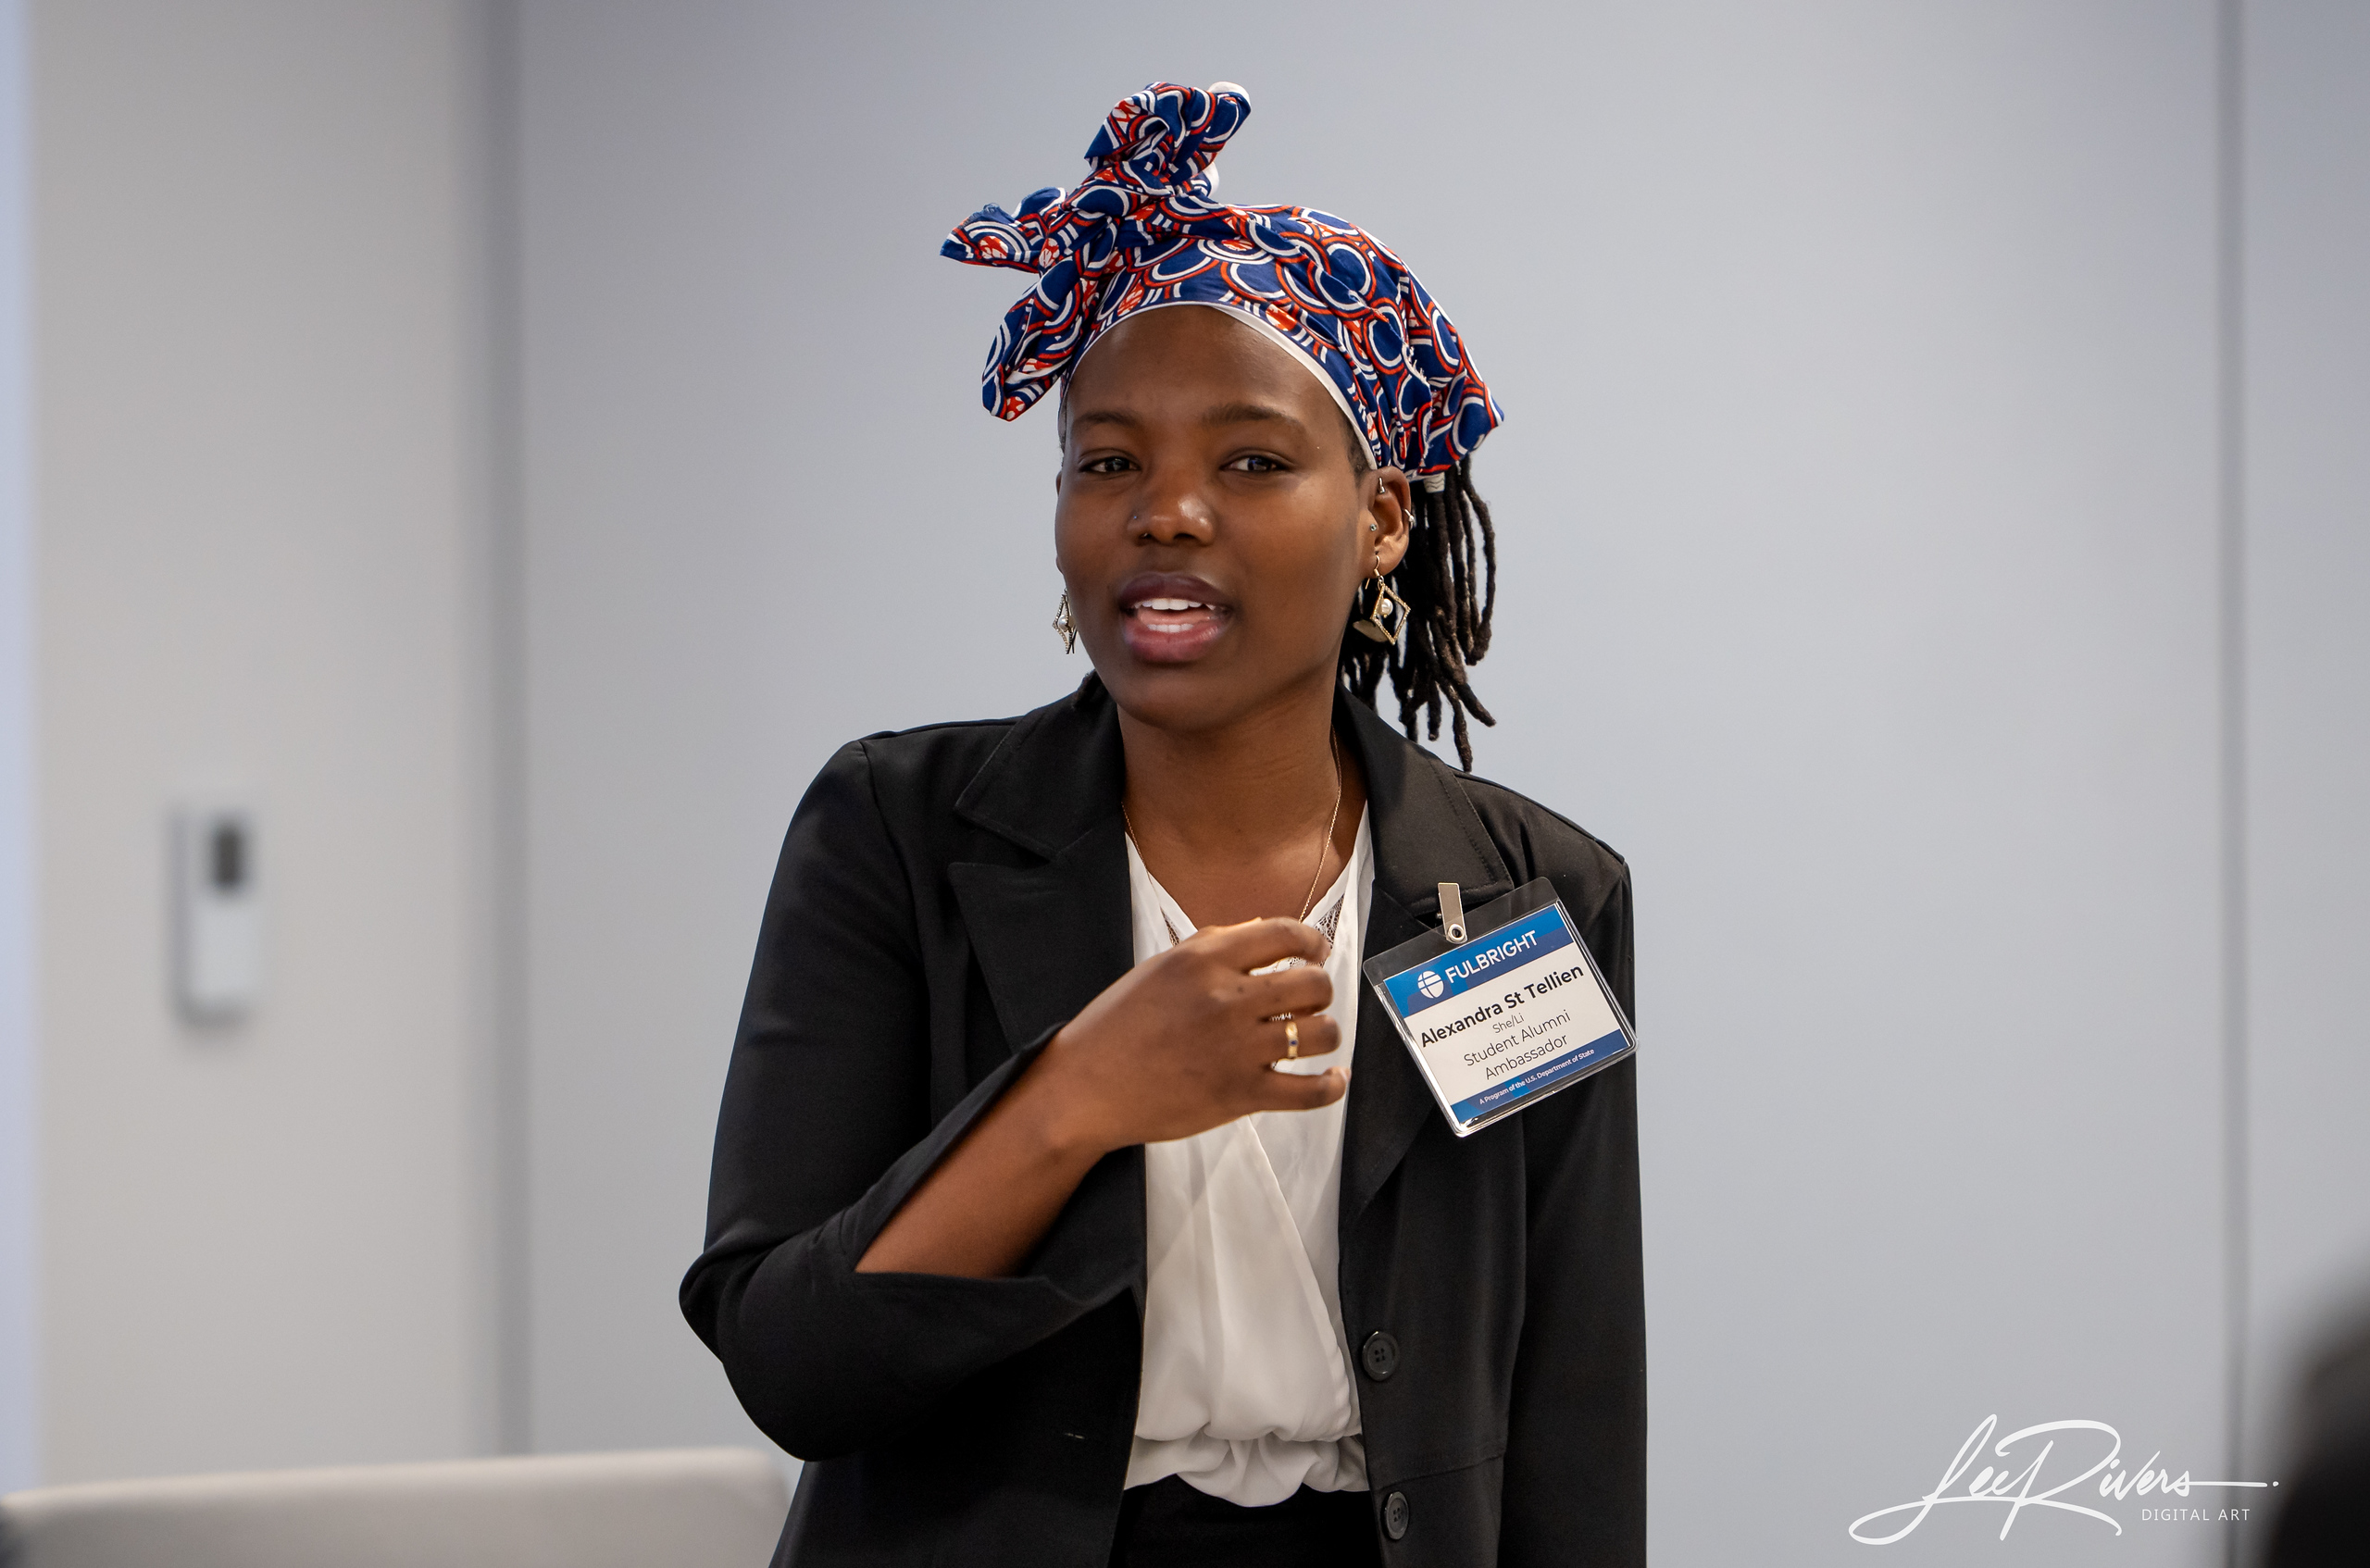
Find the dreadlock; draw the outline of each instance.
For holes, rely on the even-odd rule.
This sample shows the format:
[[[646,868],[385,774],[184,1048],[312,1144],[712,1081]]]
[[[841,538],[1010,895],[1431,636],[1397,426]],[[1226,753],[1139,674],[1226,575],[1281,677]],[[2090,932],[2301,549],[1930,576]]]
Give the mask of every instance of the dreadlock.
[[[1467,715],[1488,726],[1496,723],[1469,685],[1468,667],[1483,659],[1489,648],[1496,589],[1495,532],[1489,507],[1472,486],[1469,454],[1445,473],[1416,477],[1408,550],[1390,580],[1409,604],[1406,631],[1397,643],[1387,645],[1346,629],[1340,657],[1341,680],[1351,693],[1372,707],[1386,671],[1397,697],[1403,731],[1416,740],[1417,714],[1425,716],[1428,739],[1438,740],[1446,710],[1461,765],[1467,772],[1473,765]]]

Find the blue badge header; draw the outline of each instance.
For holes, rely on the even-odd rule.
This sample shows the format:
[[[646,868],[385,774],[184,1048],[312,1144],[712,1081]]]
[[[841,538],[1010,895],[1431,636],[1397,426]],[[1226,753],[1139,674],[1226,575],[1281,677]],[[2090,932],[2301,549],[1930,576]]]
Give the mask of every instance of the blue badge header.
[[[1508,971],[1575,943],[1574,935],[1559,906],[1551,905],[1431,960],[1386,979],[1382,984],[1402,1018],[1410,1020],[1426,1009],[1447,1002]]]

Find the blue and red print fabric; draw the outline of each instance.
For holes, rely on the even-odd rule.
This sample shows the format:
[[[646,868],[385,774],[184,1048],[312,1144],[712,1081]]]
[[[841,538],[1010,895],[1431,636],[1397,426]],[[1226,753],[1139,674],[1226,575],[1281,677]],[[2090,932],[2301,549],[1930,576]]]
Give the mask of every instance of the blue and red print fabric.
[[[1028,195],[1015,215],[991,204],[962,223],[942,247],[943,255],[967,263],[1037,272],[1038,283],[1007,312],[984,370],[982,403],[1001,418],[1015,419],[1070,374],[1102,331],[1141,309],[1188,303],[1216,305],[1255,317],[1304,354],[1344,396],[1378,463],[1417,474],[1440,474],[1471,453],[1503,417],[1448,317],[1391,250],[1335,216],[1294,206],[1236,207],[1214,201],[1210,163],[1250,114],[1241,90],[1221,82],[1208,92],[1155,82],[1116,105],[1085,155],[1093,169],[1074,191],[1046,188]]]

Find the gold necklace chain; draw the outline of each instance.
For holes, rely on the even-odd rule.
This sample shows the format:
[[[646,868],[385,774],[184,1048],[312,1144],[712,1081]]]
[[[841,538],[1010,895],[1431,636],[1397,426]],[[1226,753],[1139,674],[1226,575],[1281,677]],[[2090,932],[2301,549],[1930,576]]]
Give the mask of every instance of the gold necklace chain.
[[[1339,812],[1344,791],[1344,779],[1340,761],[1338,732],[1328,734],[1331,757],[1336,774],[1336,793],[1327,827],[1318,847],[1318,854],[1308,892],[1298,918],[1304,921],[1316,904],[1326,859],[1338,826]],[[1134,828],[1122,794],[1123,823],[1129,838],[1137,842],[1141,851],[1141,839]],[[1171,931],[1172,940],[1177,940],[1172,926]]]
[[[1316,903],[1322,873],[1338,823],[1339,812],[1344,790],[1343,777],[1339,755],[1338,733],[1328,730],[1331,758],[1336,773],[1336,794],[1324,835],[1320,841],[1316,862],[1300,918],[1304,921]]]

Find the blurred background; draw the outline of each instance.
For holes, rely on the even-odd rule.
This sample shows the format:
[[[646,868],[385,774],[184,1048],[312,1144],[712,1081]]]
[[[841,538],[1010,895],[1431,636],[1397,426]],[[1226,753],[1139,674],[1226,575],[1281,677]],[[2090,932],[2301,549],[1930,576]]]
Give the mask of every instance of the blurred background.
[[[1510,416],[1478,460],[1505,571],[1477,767],[1573,816],[1628,854],[1637,881],[1655,1553],[1667,1563],[1834,1562],[1855,1517],[1925,1494],[1976,1425],[2095,1419],[2194,1475],[2275,1480],[2297,1463],[2297,1382],[2370,1294],[2370,9],[2351,0],[1691,0],[1683,4],[797,5],[656,0],[0,0],[0,1486],[305,1464],[755,1440],[673,1295],[699,1244],[713,1112],[778,839],[814,769],[857,733],[1037,706],[1084,673],[1052,634],[1051,417],[1002,425],[979,410],[978,368],[1021,278],[940,260],[942,232],[979,205],[1067,182],[1109,105],[1149,80],[1242,82],[1255,109],[1220,164],[1226,197],[1337,210],[1394,243],[1457,317]],[[1939,1516],[1889,1551],[1903,1562],[2208,1563],[2266,1540],[2266,1489],[2246,1526],[2048,1517]]]

